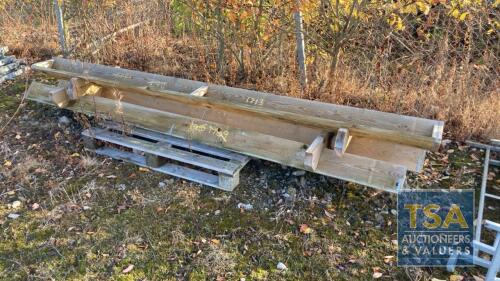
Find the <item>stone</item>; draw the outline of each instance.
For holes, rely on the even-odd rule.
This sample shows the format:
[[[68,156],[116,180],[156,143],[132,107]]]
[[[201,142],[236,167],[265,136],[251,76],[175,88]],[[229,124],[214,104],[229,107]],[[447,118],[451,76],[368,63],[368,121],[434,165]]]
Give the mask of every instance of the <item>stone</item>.
[[[304,176],[306,172],[307,171],[301,170],[297,170],[293,172],[292,175],[299,177],[300,176]]]
[[[284,263],[280,262],[277,264],[277,269],[280,270],[284,271],[285,269],[286,271],[287,267]]]

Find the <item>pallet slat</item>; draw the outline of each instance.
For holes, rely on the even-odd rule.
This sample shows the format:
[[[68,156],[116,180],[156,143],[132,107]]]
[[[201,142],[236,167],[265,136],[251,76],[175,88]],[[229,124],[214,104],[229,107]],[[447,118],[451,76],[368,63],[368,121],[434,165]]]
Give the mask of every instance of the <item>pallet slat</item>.
[[[183,139],[160,133],[136,127],[131,127],[127,132],[131,134],[150,139],[164,142],[187,149],[200,152],[209,153],[219,157],[237,161],[245,164],[249,161],[248,157],[240,154],[210,146],[188,140]],[[103,122],[102,125],[107,128],[118,130],[123,130],[123,126],[120,126],[113,122]]]
[[[82,135],[95,138],[100,140],[109,142],[130,148],[164,157],[178,161],[191,164],[219,172],[231,175],[235,173],[240,167],[240,165],[233,163],[208,157],[201,155],[173,148],[160,143],[152,143],[138,139],[103,130],[85,130]]]
[[[150,167],[146,164],[145,158],[139,155],[129,152],[122,151],[117,149],[107,147],[105,148],[100,148],[95,150],[96,153],[101,155],[110,157],[114,159],[122,160],[144,167],[146,167],[152,170],[168,174],[174,176],[192,181],[209,186],[219,188],[218,181],[218,177],[214,175],[185,167],[180,166],[168,163],[156,168]]]

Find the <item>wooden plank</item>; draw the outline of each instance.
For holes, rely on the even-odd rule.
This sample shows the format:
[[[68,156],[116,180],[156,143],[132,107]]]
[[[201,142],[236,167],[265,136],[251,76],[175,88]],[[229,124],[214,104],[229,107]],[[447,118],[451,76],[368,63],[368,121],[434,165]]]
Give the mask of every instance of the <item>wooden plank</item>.
[[[362,156],[382,161],[404,166],[410,171],[419,172],[422,170],[424,163],[426,154],[426,150],[409,146],[394,143],[385,141],[359,137],[353,137],[349,145],[346,150],[346,153]]]
[[[305,158],[304,165],[308,170],[315,171],[318,165],[321,154],[325,146],[325,138],[322,136],[317,136],[315,139],[307,149],[305,152]]]
[[[109,142],[133,149],[145,152],[146,153],[153,154],[177,161],[194,165],[222,173],[232,175],[240,166],[230,162],[217,159],[177,149],[173,148],[168,145],[157,143],[153,143],[135,138],[126,136],[103,130],[85,130],[82,135],[95,138],[104,141]]]
[[[441,141],[432,137],[433,126],[444,122],[375,111],[303,100],[223,86],[209,85],[209,93],[204,97],[195,97],[176,92],[184,89],[188,93],[204,85],[202,82],[188,80],[145,73],[134,71],[55,58],[53,62],[33,65],[34,70],[42,71],[54,76],[68,78],[78,76],[84,77],[98,84],[127,91],[132,90],[146,95],[161,96],[187,103],[197,104],[209,108],[218,107],[225,110],[231,109],[247,113],[305,125],[335,131],[339,128],[344,127],[350,129],[352,135],[367,136],[374,138],[384,139],[429,149],[437,149],[436,145]]]
[[[5,75],[1,76],[0,77],[0,84],[6,81],[7,80],[12,80],[16,78],[18,76],[24,73],[24,68],[21,68],[13,72],[11,72]]]
[[[206,92],[207,94],[208,89],[208,85],[204,86],[203,86],[199,88],[198,88],[189,94],[191,95],[201,97],[205,96]]]
[[[121,160],[135,164],[140,166],[149,168],[152,170],[192,181],[209,186],[219,188],[218,177],[214,175],[189,168],[170,163],[165,164],[159,167],[151,167],[146,164],[145,158],[139,155],[129,152],[122,151],[117,149],[107,147],[105,148],[100,148],[95,151],[98,154]]]
[[[226,125],[230,127],[243,129],[292,140],[308,144],[312,142],[316,136],[322,133],[322,130],[299,125],[278,120],[274,120],[256,116],[251,116],[238,112],[223,111],[212,108],[201,108],[197,105],[187,104],[178,101],[166,100],[162,98],[147,96],[137,93],[112,90],[106,90],[101,93],[104,98],[115,99],[119,94],[121,102],[125,102],[159,110],[173,113]]]
[[[304,143],[298,142],[240,129],[230,128],[223,125],[143,107],[126,103],[120,103],[120,112],[116,111],[116,102],[100,97],[84,97],[68,107],[74,111],[94,115],[104,116],[108,118],[160,132],[166,132],[177,137],[199,141],[209,145],[234,151],[266,160],[301,169],[305,169],[304,163],[305,153]],[[404,182],[404,175],[400,176],[405,167],[347,153],[341,158],[335,156],[334,150],[324,149],[315,173],[333,177],[393,192]],[[36,82],[32,82],[27,93],[28,99],[44,103],[52,104],[48,92],[55,87]]]
[[[14,71],[19,68],[20,64],[19,62],[12,62],[12,63],[4,65],[5,66],[0,66],[0,76],[1,76]]]
[[[16,61],[16,60],[15,56],[9,56],[5,57],[0,57],[0,66],[2,66],[10,64]]]
[[[125,131],[130,134],[149,139],[168,143],[174,146],[181,147],[190,150],[212,155],[230,160],[233,160],[243,166],[249,161],[248,157],[244,155],[230,151],[210,146],[197,142],[176,137],[171,136],[166,134],[143,129],[138,127],[133,127],[129,130]],[[124,131],[123,126],[118,125],[114,122],[102,122],[101,124],[107,128],[110,128],[115,130]]]

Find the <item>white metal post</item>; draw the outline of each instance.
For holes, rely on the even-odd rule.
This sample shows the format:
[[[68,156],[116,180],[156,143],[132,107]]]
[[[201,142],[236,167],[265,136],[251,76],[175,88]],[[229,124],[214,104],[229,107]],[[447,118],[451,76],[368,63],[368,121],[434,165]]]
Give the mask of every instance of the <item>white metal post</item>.
[[[482,219],[483,217],[484,205],[486,189],[488,174],[490,155],[490,148],[488,147],[487,146],[485,154],[483,171],[481,187],[480,194],[479,202],[477,219],[476,221],[476,225],[475,240],[480,242],[481,240]],[[478,256],[478,250],[476,247],[474,250],[474,256]]]
[[[299,66],[300,74],[300,80],[302,89],[305,89],[307,85],[306,57],[305,52],[305,46],[303,28],[302,19],[302,15],[300,9],[300,0],[296,0],[297,10],[294,15],[296,28],[296,36],[297,54],[297,58]]]

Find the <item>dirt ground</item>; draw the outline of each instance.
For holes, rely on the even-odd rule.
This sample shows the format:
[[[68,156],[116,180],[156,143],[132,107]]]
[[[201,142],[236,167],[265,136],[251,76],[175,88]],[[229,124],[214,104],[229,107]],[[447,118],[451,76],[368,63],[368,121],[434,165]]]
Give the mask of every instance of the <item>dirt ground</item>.
[[[465,268],[453,273],[434,268],[396,268],[396,196],[365,187],[309,173],[298,175],[290,168],[264,161],[252,160],[242,171],[240,185],[231,193],[212,189],[114,160],[94,156],[85,151],[79,134],[83,128],[80,121],[70,112],[27,101],[0,136],[0,280],[282,280],[444,280],[480,280],[484,272],[477,268]],[[482,153],[452,141],[447,141],[440,153],[429,153],[423,173],[409,175],[408,186],[422,188],[479,189]],[[0,87],[0,129],[14,115],[22,97],[26,81],[20,80]],[[487,217],[500,219],[500,205],[487,205]],[[491,173],[493,189],[499,190],[498,170]],[[252,210],[238,209],[238,203],[251,204]],[[277,269],[281,262],[287,269]]]

